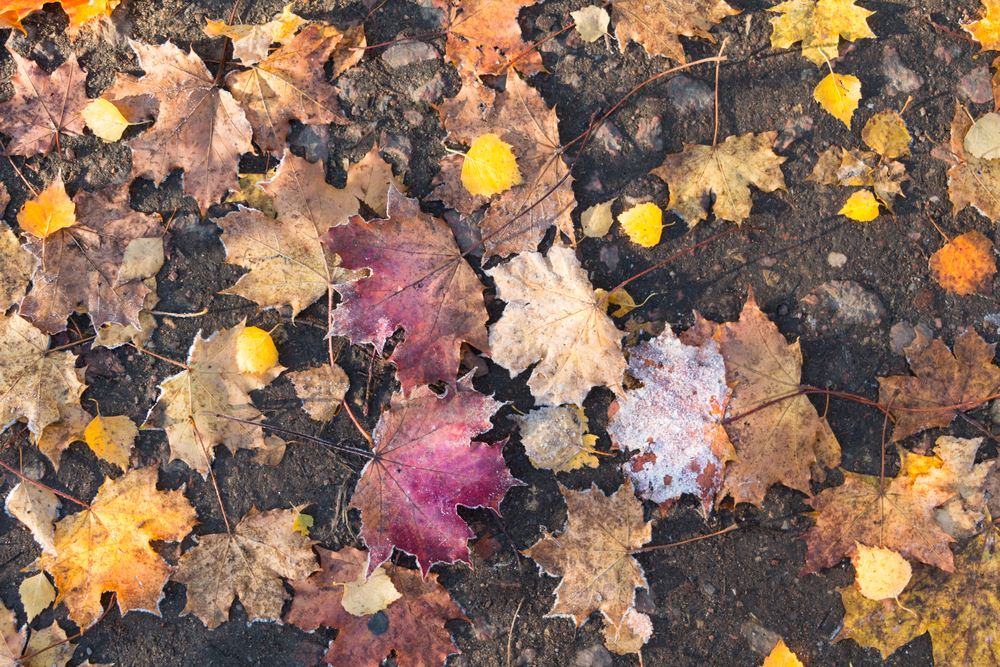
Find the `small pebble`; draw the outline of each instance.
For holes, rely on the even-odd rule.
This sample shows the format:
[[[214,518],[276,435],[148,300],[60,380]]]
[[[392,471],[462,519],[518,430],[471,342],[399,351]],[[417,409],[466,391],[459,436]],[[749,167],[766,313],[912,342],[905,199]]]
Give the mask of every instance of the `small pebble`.
[[[847,259],[846,255],[836,252],[830,252],[827,259],[829,265],[834,268],[839,268],[843,267],[846,263]]]

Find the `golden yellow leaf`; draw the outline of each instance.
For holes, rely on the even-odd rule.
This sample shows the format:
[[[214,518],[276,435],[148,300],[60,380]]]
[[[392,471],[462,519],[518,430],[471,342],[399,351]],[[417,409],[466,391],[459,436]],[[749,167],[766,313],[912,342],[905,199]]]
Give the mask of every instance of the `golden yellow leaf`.
[[[897,112],[891,111],[883,111],[872,117],[866,124],[862,132],[862,138],[871,148],[886,158],[892,158],[910,155],[909,145],[911,141],[911,137],[907,129],[905,122]]]
[[[659,242],[663,228],[662,219],[662,210],[654,203],[649,202],[637,205],[619,215],[619,222],[622,228],[632,241],[644,247],[652,247]]]
[[[870,600],[883,600],[889,598],[898,598],[912,577],[912,567],[897,551],[881,547],[869,547],[856,542],[857,552],[855,558],[856,582],[862,595]]]
[[[778,644],[774,648],[765,660],[762,667],[804,667],[802,663],[793,652],[788,649],[783,640],[779,640]]]
[[[342,605],[347,612],[358,617],[374,614],[386,608],[393,602],[403,596],[396,588],[383,567],[379,566],[370,578],[366,578],[366,567],[359,570],[356,580],[344,583],[344,594],[342,600]]]
[[[101,97],[90,102],[80,113],[83,119],[94,134],[106,142],[115,142],[119,140],[125,130],[130,124],[118,109],[110,102]]]
[[[256,327],[246,327],[240,335],[237,342],[236,355],[237,365],[241,373],[247,373],[253,375],[261,375],[278,364],[278,353],[270,333]]]
[[[29,622],[48,607],[54,600],[56,596],[55,590],[44,573],[41,572],[24,580],[19,587],[19,595]]]
[[[839,213],[853,220],[861,222],[865,222],[873,220],[879,215],[879,203],[875,198],[871,191],[863,190],[852,194]]]
[[[852,115],[857,108],[861,97],[861,84],[858,78],[850,75],[840,75],[830,72],[816,87],[814,91],[814,97],[826,111],[843,122],[850,128]]]
[[[22,231],[39,238],[45,238],[57,231],[72,226],[76,224],[75,205],[66,192],[61,176],[57,176],[50,185],[33,199],[26,202],[17,217],[18,222]]]
[[[314,518],[310,515],[302,513],[299,513],[292,525],[292,529],[300,533],[304,536],[308,537],[310,528],[314,525]]]
[[[464,187],[470,194],[488,197],[505,191],[523,182],[510,145],[504,142],[495,134],[485,134],[475,139],[465,157],[462,168],[461,179]]]
[[[84,432],[85,441],[98,457],[118,467],[124,471],[128,468],[130,451],[138,434],[138,428],[132,420],[126,416],[105,417],[98,415],[89,423]]]
[[[967,24],[961,24],[963,28],[971,34],[975,40],[981,44],[983,51],[1000,49],[1000,2],[996,0],[983,0],[983,5],[986,10],[985,16],[980,20]]]
[[[613,223],[613,217],[611,213],[611,207],[616,198],[600,203],[585,210],[581,215],[581,224],[584,234],[589,237],[597,237],[602,236],[607,233]]]
[[[993,243],[984,235],[976,230],[957,237],[932,255],[929,261],[932,277],[948,292],[959,295],[979,294],[988,295],[992,293],[992,279],[997,270]]]
[[[825,63],[838,57],[838,36],[850,41],[862,38],[875,38],[865,19],[874,13],[856,6],[853,0],[790,0],[767,10],[784,14],[771,19],[773,30],[770,43],[773,48],[788,48],[797,42],[802,41],[802,55],[810,60],[818,67],[822,67]]]

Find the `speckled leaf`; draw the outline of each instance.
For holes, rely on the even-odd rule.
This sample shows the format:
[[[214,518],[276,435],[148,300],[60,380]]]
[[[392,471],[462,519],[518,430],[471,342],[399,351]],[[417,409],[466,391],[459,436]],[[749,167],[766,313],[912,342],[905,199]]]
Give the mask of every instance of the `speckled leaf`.
[[[612,14],[619,47],[623,53],[629,40],[642,44],[650,56],[663,55],[682,63],[687,62],[682,45],[678,39],[679,35],[703,38],[715,42],[714,38],[708,31],[725,17],[740,13],[723,0],[618,0],[612,4]]]
[[[28,528],[36,541],[46,553],[55,554],[54,533],[54,524],[57,517],[60,501],[55,493],[30,482],[22,481],[15,486],[8,495],[5,502],[5,509],[8,514],[16,518]]]
[[[538,50],[522,40],[520,27],[517,18],[521,8],[535,4],[539,0],[464,0],[457,2],[450,0],[430,0],[430,4],[444,11],[444,28],[447,32],[446,58],[457,66],[459,71],[470,75],[487,74],[499,75],[508,73],[511,64],[526,75],[544,70]]]

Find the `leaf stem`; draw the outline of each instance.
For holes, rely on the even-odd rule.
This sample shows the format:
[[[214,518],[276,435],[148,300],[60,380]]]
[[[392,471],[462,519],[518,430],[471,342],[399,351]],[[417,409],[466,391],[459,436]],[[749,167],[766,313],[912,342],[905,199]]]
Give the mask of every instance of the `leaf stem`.
[[[178,362],[136,346],[135,343],[130,341],[128,344],[138,351],[182,368],[186,370],[190,370],[190,367],[185,364]]]
[[[639,553],[669,548],[686,544],[721,535],[730,532],[739,528],[739,524],[732,524],[726,528],[717,532],[688,539],[680,542],[633,549],[626,552],[632,555]]]
[[[347,413],[359,432],[368,442],[374,449],[374,444],[372,436],[370,435],[363,429],[351,410],[345,398],[341,401]]]
[[[231,537],[232,531],[221,496],[221,494],[212,467],[212,461],[209,456],[201,434],[195,422],[194,417],[189,415],[189,419],[193,430],[198,440],[205,458],[209,473],[211,477],[213,485],[226,527],[227,532]]]
[[[212,416],[266,429],[285,434],[292,435],[326,446],[336,451],[358,455],[368,459],[376,458],[372,452],[365,450],[335,443],[313,436],[289,429],[267,424],[236,418],[231,416],[218,413],[205,413]]]
[[[0,466],[15,475],[23,481],[34,485],[42,489],[49,491],[58,496],[68,500],[88,510],[92,509],[90,505],[71,496],[43,484],[26,476],[0,460]]]

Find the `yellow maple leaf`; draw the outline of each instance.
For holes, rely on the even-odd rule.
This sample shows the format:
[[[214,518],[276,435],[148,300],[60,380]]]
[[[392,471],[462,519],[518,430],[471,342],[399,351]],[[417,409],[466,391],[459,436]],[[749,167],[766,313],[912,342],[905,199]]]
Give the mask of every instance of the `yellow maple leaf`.
[[[797,657],[785,644],[783,640],[780,640],[765,660],[762,667],[804,667],[803,664]]]
[[[268,332],[256,327],[246,327],[242,332],[237,340],[236,357],[237,365],[241,373],[248,373],[254,375],[259,375],[266,372],[278,364],[278,353],[272,338]]]
[[[867,222],[875,219],[879,214],[879,203],[871,192],[867,190],[862,190],[852,194],[843,207],[838,213],[856,221],[863,222]]]
[[[89,102],[80,113],[81,117],[96,136],[107,142],[115,142],[119,140],[125,130],[130,124],[114,104],[102,98],[98,98]]]
[[[932,255],[929,261],[932,277],[948,292],[959,295],[980,294],[989,295],[992,291],[992,279],[997,270],[993,244],[986,236],[976,230],[957,237]]]
[[[461,177],[463,185],[470,194],[488,197],[505,191],[523,182],[511,146],[503,141],[495,134],[485,134],[475,139],[465,157],[462,168]]]
[[[981,19],[968,24],[961,24],[963,28],[971,34],[975,40],[981,44],[983,51],[1000,49],[1000,2],[996,0],[983,0],[983,5],[986,10],[985,16]]]
[[[912,567],[897,551],[881,547],[869,547],[856,542],[857,554],[855,558],[856,582],[862,595],[870,600],[882,600],[890,598],[898,598],[912,577]]]
[[[662,210],[654,203],[649,202],[637,205],[619,215],[619,222],[623,230],[633,242],[644,247],[651,247],[656,245],[660,240],[663,226],[662,221]]]
[[[126,416],[105,417],[98,415],[88,425],[83,432],[85,441],[98,457],[113,464],[124,470],[128,467],[130,451],[138,434],[138,428],[132,420]]]
[[[59,230],[75,225],[77,221],[75,214],[75,205],[66,192],[61,176],[57,176],[50,185],[33,199],[26,202],[17,217],[18,222],[22,231],[39,238],[45,238]]]
[[[875,38],[865,19],[874,13],[854,5],[854,0],[790,0],[767,10],[783,14],[771,19],[773,30],[770,43],[773,48],[788,48],[797,42],[802,41],[802,55],[820,67],[825,63],[838,57],[838,36],[850,41],[862,38]]]
[[[861,97],[861,84],[858,78],[850,75],[840,75],[830,72],[816,87],[814,91],[814,97],[826,111],[843,122],[850,128],[852,115],[857,108]]]

